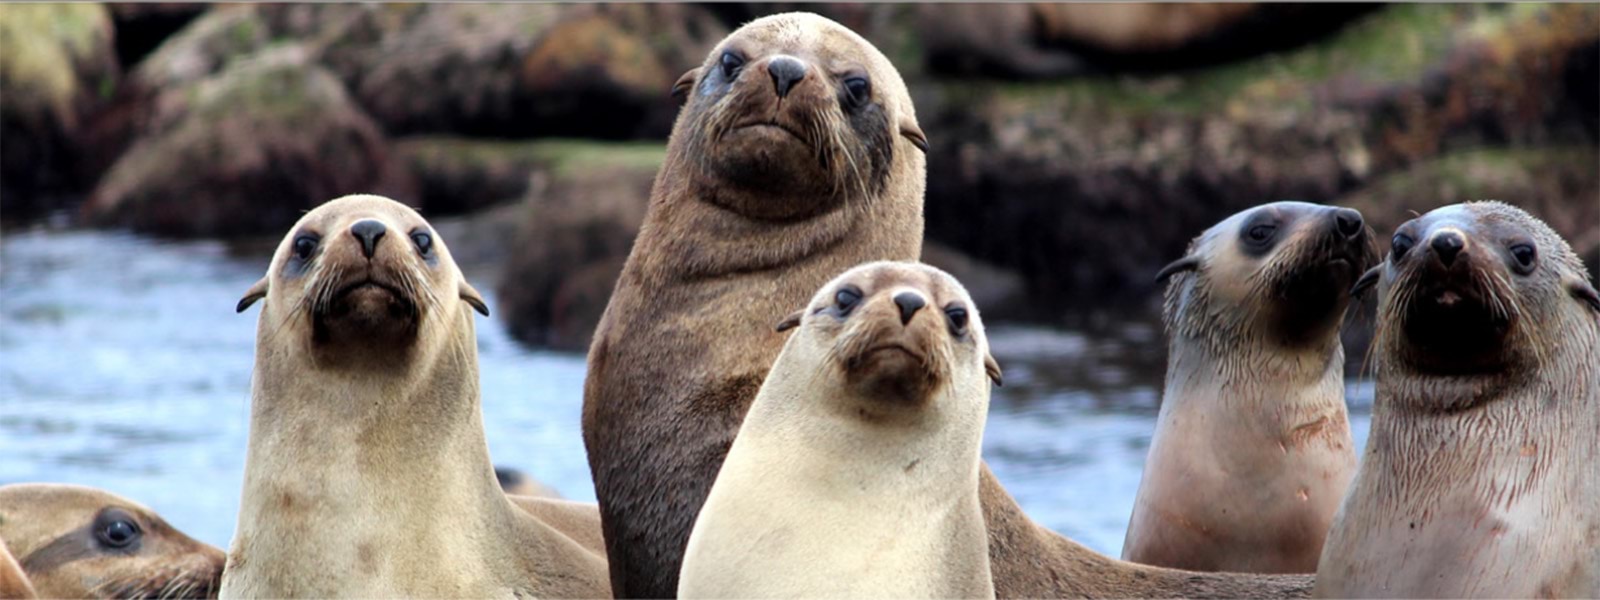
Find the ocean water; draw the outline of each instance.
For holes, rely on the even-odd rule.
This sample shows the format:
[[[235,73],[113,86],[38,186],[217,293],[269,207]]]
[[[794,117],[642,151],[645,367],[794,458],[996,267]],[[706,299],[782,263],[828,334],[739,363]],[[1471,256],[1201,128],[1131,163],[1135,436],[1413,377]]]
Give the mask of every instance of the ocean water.
[[[120,233],[89,231],[25,231],[0,237],[0,484],[35,481],[76,483],[103,488],[152,507],[178,528],[203,541],[226,548],[235,525],[247,439],[256,308],[236,315],[235,302],[266,270],[267,255],[235,252],[221,242],[166,242]],[[1164,343],[1158,324],[1130,320],[1096,328],[1095,333],[991,323],[991,344],[1006,373],[1006,387],[995,390],[985,436],[984,455],[994,472],[1035,520],[1106,554],[1119,554],[1158,406],[1164,363]],[[494,463],[524,470],[573,500],[595,500],[579,429],[584,355],[527,349],[511,339],[498,319],[478,320],[484,419]],[[1371,384],[1356,382],[1349,386],[1357,448],[1364,446],[1369,421]],[[468,272],[477,288],[489,294],[494,286]]]

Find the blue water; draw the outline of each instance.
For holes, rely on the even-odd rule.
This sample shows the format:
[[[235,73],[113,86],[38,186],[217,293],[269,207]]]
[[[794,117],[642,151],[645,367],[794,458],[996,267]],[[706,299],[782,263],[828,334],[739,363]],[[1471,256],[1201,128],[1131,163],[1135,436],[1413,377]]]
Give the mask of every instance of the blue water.
[[[236,300],[266,270],[267,255],[233,253],[221,242],[164,242],[118,233],[75,231],[6,233],[0,241],[0,484],[30,481],[69,482],[101,487],[152,507],[176,527],[203,541],[226,548],[234,527],[248,432],[249,388],[257,310],[234,314]],[[1018,326],[991,326],[991,345],[1006,371],[1006,386],[995,392],[983,452],[997,475],[1036,520],[1109,555],[1119,554],[1158,404],[1162,362],[1160,329],[1150,323],[1128,322],[1096,334]],[[497,319],[480,319],[478,329],[485,424],[491,455],[497,464],[522,468],[570,499],[594,501],[579,425],[584,362],[582,354],[530,350],[514,342]],[[1352,385],[1352,425],[1361,448],[1369,425],[1370,386]],[[468,268],[469,279],[494,302],[489,269]]]

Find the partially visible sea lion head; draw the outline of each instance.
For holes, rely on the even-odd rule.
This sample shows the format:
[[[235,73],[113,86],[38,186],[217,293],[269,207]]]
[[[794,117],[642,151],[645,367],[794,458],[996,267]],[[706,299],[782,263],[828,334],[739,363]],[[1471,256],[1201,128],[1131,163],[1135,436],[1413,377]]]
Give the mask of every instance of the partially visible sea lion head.
[[[1282,347],[1299,347],[1326,342],[1339,328],[1350,298],[1349,288],[1377,257],[1361,214],[1353,209],[1287,201],[1267,204],[1242,211],[1209,228],[1192,242],[1185,256],[1163,268],[1156,279],[1171,279],[1164,301],[1168,327],[1191,338],[1266,339]]]
[[[1586,269],[1567,243],[1543,222],[1516,207],[1494,200],[1445,206],[1402,224],[1394,234],[1387,260],[1364,275],[1356,291],[1376,285],[1380,297],[1375,352],[1381,371],[1405,373],[1443,383],[1453,381],[1471,386],[1475,375],[1495,377],[1508,372],[1536,373],[1548,366],[1541,363],[1556,352],[1567,326],[1600,316],[1600,297],[1584,275]]]
[[[454,323],[465,315],[464,305],[488,315],[482,296],[465,281],[443,242],[416,210],[385,197],[353,194],[324,203],[302,217],[278,246],[266,276],[248,290],[236,308],[241,312],[258,300],[265,299],[261,336],[295,332],[304,354],[321,366],[402,367],[410,363],[421,329],[431,323]]]
[[[682,144],[692,162],[692,185],[714,192],[704,195],[708,201],[751,218],[783,220],[802,218],[881,194],[892,173],[897,154],[917,162],[918,174],[928,144],[916,121],[909,94],[897,71],[875,47],[852,31],[828,19],[809,13],[786,13],[758,19],[733,32],[710,53],[704,64],[684,74],[674,87],[674,94],[687,99],[674,130],[672,143]]]
[[[981,319],[968,293],[957,280],[936,268],[916,263],[875,262],[851,268],[820,289],[806,308],[787,317],[778,327],[780,331],[799,327],[790,343],[808,345],[807,354],[826,357],[819,366],[837,377],[816,377],[820,386],[825,381],[840,381],[848,393],[824,397],[868,399],[868,405],[838,407],[864,415],[890,415],[906,409],[921,410],[946,386],[964,390],[1001,382],[1001,370],[990,354]],[[957,368],[969,364],[974,368]]]
[[[106,492],[83,486],[59,484],[13,484],[0,487],[0,536],[20,563],[41,598],[169,598],[216,597],[225,558],[221,550],[188,537],[146,507]]]

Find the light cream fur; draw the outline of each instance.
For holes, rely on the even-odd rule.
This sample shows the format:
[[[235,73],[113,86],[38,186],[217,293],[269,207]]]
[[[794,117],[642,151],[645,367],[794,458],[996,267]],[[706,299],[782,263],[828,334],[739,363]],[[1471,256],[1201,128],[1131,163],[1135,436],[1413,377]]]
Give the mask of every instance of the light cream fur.
[[[960,283],[940,270],[920,264],[878,262],[852,268],[817,291],[758,392],[693,528],[680,577],[679,597],[905,597],[950,598],[993,597],[985,524],[977,493],[981,442],[990,389],[986,372],[987,344],[976,308]],[[858,382],[874,376],[911,378],[929,384],[902,395]],[[892,297],[905,292],[920,295],[927,303],[904,325]],[[859,286],[863,297],[844,317],[834,311],[836,290],[845,285]],[[943,308],[955,303],[971,315],[965,332],[956,336]],[[925,355],[920,363],[905,356],[876,358],[901,351],[872,349],[900,342]]]
[[[1378,267],[1378,318],[1372,358],[1377,380],[1371,432],[1360,469],[1330,533],[1319,565],[1316,595],[1326,597],[1600,598],[1600,341],[1600,302],[1570,246],[1545,224],[1517,208],[1496,202],[1474,202],[1443,207],[1404,224],[1397,230],[1416,242],[1408,251]],[[1502,338],[1481,356],[1437,357],[1467,347],[1461,343],[1429,346],[1406,323],[1428,311],[1480,300],[1509,324]],[[1435,236],[1450,231],[1463,235],[1466,244],[1454,264],[1467,267],[1476,281],[1442,290],[1426,286],[1441,281],[1430,245]],[[1538,267],[1527,275],[1510,271],[1509,247],[1521,241],[1537,246]],[[1487,317],[1444,323],[1444,333],[1483,326]],[[1487,358],[1471,369],[1463,369],[1465,358]]]
[[[1241,212],[1210,228],[1194,241],[1186,259],[1199,259],[1196,269],[1173,276],[1166,309],[1170,345],[1164,396],[1123,549],[1123,559],[1154,565],[1197,570],[1272,573],[1314,573],[1326,533],[1357,467],[1344,396],[1344,353],[1338,336],[1351,286],[1368,262],[1368,236],[1346,237],[1334,228],[1335,207],[1281,201]],[[1279,293],[1286,278],[1319,280],[1311,294],[1326,295],[1327,306],[1290,324],[1293,341],[1286,341],[1280,309],[1304,299]],[[1279,240],[1266,254],[1252,255],[1241,250],[1241,229],[1263,223],[1277,223]],[[1347,265],[1327,269],[1330,254],[1348,253]],[[1263,221],[1259,211],[1271,211],[1278,217]]]
[[[45,598],[215,597],[224,561],[223,551],[195,540],[172,527],[149,508],[102,490],[78,485],[29,483],[0,486],[0,540],[14,555],[32,591]],[[112,545],[99,535],[117,520],[136,531],[123,545]],[[28,592],[7,588],[6,577],[0,573],[0,597],[17,597]],[[0,556],[0,571],[5,571],[4,556]]]
[[[406,206],[377,196],[349,196],[326,203],[302,217],[278,249],[266,276],[241,305],[264,292],[265,304],[259,322],[249,445],[241,510],[222,588],[223,597],[609,597],[605,558],[512,503],[499,487],[489,461],[481,417],[473,307],[482,303],[453,263],[446,245],[434,234],[435,261],[429,265],[407,234],[429,229],[422,217]],[[338,306],[336,288],[368,264],[350,227],[360,219],[379,219],[389,232],[378,242],[370,273],[387,277],[417,304],[415,335],[375,341],[364,335],[340,340],[336,327],[324,340],[314,335],[313,315],[319,304]],[[309,231],[323,236],[315,261],[298,274],[291,261],[296,236]],[[391,324],[380,320],[370,327],[381,329]]]

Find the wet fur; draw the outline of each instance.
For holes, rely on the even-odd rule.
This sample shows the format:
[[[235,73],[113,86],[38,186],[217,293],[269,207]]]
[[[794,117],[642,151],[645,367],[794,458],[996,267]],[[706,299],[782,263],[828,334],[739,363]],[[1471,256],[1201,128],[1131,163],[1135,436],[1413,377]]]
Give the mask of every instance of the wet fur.
[[[1600,399],[1600,313],[1582,297],[1590,292],[1582,264],[1564,241],[1537,218],[1499,202],[1475,202],[1438,209],[1400,227],[1418,240],[1403,260],[1380,265],[1378,323],[1372,351],[1377,383],[1371,434],[1360,470],[1332,530],[1319,566],[1318,596],[1549,597],[1594,597],[1600,594]],[[1492,318],[1505,318],[1508,327],[1492,357],[1470,369],[1428,361],[1405,328],[1415,309],[1428,310],[1418,284],[1429,252],[1427,232],[1454,225],[1466,233],[1467,249],[1456,261],[1471,261],[1472,283]],[[1532,274],[1518,277],[1505,266],[1502,245],[1518,234],[1535,243],[1540,261]]]
[[[554,523],[516,505],[502,492],[489,461],[482,423],[473,310],[483,311],[482,301],[462,277],[435,231],[433,257],[421,256],[408,233],[428,224],[410,208],[377,196],[350,196],[325,203],[302,218],[280,246],[262,283],[248,294],[263,297],[252,386],[251,428],[241,509],[221,593],[224,597],[365,596],[486,597],[490,596],[601,597],[609,595],[604,557],[597,546],[584,547],[580,513]],[[350,272],[367,264],[349,227],[364,217],[382,220],[388,232],[378,242],[371,276],[400,293],[398,313],[357,314],[355,326],[336,316]],[[296,234],[310,230],[323,236],[311,267],[300,268],[290,259]]]

